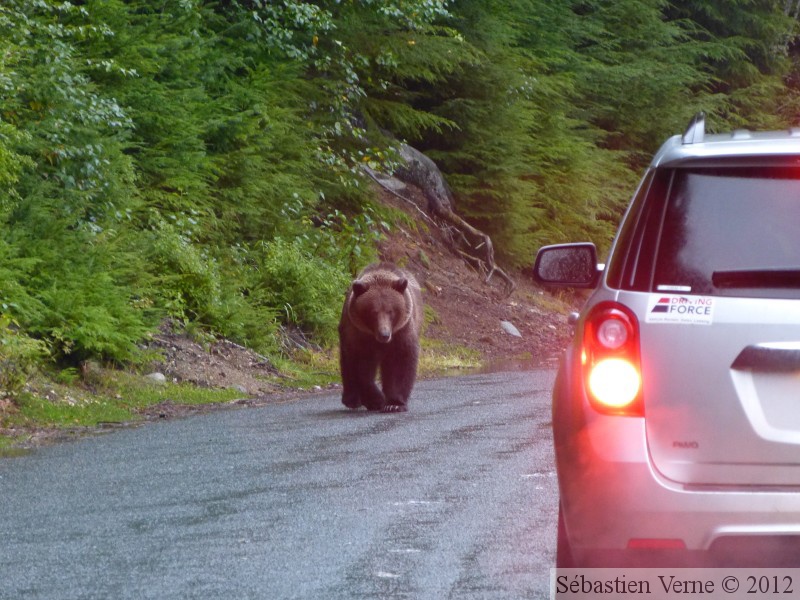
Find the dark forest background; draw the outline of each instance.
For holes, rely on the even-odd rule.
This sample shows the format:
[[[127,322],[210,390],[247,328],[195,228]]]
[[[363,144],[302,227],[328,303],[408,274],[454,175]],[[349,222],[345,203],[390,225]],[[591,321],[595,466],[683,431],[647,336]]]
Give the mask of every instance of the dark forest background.
[[[88,359],[132,364],[141,358],[140,342],[166,318],[187,328],[231,339],[267,354],[278,352],[284,327],[297,327],[321,346],[334,344],[342,293],[355,271],[375,258],[375,243],[398,216],[373,201],[362,166],[390,173],[398,166],[397,143],[403,140],[435,159],[454,191],[457,212],[493,238],[498,260],[511,273],[529,264],[541,244],[589,239],[605,248],[651,153],[702,109],[712,130],[783,128],[797,124],[800,111],[795,0],[492,0],[216,0],[5,0],[0,7],[0,361],[8,373],[43,359],[76,365]]]

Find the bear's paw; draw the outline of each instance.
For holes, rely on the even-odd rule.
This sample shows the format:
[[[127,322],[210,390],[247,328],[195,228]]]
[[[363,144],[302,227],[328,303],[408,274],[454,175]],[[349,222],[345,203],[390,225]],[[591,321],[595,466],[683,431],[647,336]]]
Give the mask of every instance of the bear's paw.
[[[362,404],[359,394],[351,391],[342,394],[342,404],[348,408],[352,410],[358,409]]]

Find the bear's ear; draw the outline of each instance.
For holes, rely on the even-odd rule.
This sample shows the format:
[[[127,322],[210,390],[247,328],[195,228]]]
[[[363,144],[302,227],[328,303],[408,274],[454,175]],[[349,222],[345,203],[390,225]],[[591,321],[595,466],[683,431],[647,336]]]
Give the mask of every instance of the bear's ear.
[[[396,280],[392,283],[392,287],[401,294],[405,292],[409,281],[405,278],[401,278]]]
[[[355,280],[352,285],[352,289],[354,297],[358,297],[364,293],[368,290],[368,284],[360,280]]]

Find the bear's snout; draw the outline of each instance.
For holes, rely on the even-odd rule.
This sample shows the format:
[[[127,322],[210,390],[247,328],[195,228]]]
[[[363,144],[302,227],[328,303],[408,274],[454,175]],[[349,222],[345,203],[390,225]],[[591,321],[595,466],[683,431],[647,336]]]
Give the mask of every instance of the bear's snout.
[[[375,332],[375,339],[380,343],[385,344],[390,342],[392,336],[391,329],[385,329]]]

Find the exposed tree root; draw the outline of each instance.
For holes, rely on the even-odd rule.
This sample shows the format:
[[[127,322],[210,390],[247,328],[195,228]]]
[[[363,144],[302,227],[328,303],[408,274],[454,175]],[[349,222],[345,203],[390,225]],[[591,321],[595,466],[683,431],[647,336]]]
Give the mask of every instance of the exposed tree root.
[[[453,210],[453,194],[440,170],[432,160],[416,149],[404,143],[400,147],[400,154],[406,163],[393,174],[400,180],[413,185],[422,191],[428,203],[426,214],[417,204],[388,185],[385,177],[375,173],[372,169],[366,168],[366,172],[382,187],[397,197],[412,204],[425,218],[443,231],[452,251],[463,259],[485,277],[483,282],[488,283],[495,274],[503,280],[506,294],[510,295],[517,287],[516,283],[495,261],[493,244],[489,236],[468,223]]]

